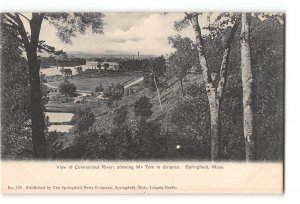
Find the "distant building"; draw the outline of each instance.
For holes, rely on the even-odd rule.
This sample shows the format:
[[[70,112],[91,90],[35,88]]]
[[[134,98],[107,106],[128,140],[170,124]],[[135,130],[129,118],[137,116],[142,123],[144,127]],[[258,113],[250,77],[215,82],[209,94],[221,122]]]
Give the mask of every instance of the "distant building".
[[[110,67],[109,65],[109,70],[119,70],[119,63],[113,62],[109,63]]]
[[[101,67],[102,71],[104,68],[104,64],[109,64],[108,70],[112,70],[116,71],[119,70],[119,63],[115,62],[104,62],[102,64],[101,62]]]

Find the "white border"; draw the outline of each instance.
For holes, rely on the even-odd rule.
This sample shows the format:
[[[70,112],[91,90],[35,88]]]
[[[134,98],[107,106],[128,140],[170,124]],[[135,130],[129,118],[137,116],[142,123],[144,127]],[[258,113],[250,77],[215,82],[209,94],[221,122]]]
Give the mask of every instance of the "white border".
[[[87,0],[37,0],[1,0],[2,11],[76,11],[147,11],[221,11],[284,11],[286,5],[284,1],[280,0],[204,0],[147,0]]]
[[[101,202],[108,203],[139,203],[143,204],[154,203],[210,203],[224,203],[237,204],[270,203],[274,204],[281,203],[299,203],[300,199],[300,188],[299,184],[300,178],[300,169],[299,165],[300,149],[300,121],[298,115],[300,115],[300,79],[300,63],[299,59],[300,37],[300,24],[299,17],[300,9],[296,0],[285,1],[281,0],[150,0],[81,0],[83,1],[67,0],[0,0],[0,12],[9,11],[70,11],[194,11],[198,10],[205,11],[277,11],[286,12],[287,17],[286,48],[286,110],[286,117],[285,126],[286,130],[285,139],[285,156],[286,178],[285,195],[281,196],[172,196],[106,196],[80,196],[72,197],[72,203],[97,203]],[[9,196],[5,196],[0,199],[6,203],[11,202],[22,202],[22,204],[31,203],[69,203],[71,196],[65,196],[61,197],[53,196],[19,196],[15,197]]]

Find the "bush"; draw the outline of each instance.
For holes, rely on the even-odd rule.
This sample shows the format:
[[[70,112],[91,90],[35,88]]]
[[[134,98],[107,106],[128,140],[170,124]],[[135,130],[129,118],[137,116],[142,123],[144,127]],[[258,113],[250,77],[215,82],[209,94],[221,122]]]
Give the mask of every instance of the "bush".
[[[149,118],[152,114],[153,113],[152,109],[153,105],[150,103],[150,99],[145,96],[142,97],[134,103],[134,113],[138,116],[144,117],[145,118]]]
[[[123,92],[117,92],[113,93],[113,94],[110,98],[112,101],[116,101],[117,99],[117,101],[122,99],[122,98],[124,94]]]
[[[113,87],[113,89],[112,100],[121,100],[124,95],[124,86],[119,83]]]
[[[75,84],[74,84],[67,80],[65,80],[61,83],[60,83],[58,88],[59,88],[60,93],[66,95],[70,96],[74,96],[76,91],[76,87]]]
[[[95,121],[95,115],[88,109],[89,110],[80,111],[76,112],[72,119],[72,121],[75,127],[75,130],[80,133],[81,133],[88,130],[93,124]]]
[[[114,89],[115,87],[115,92],[124,92],[124,86],[119,83],[116,85],[115,85]]]
[[[107,86],[103,94],[103,97],[109,98],[111,95],[112,97],[114,86],[113,82],[110,86]]]
[[[175,139],[181,147],[178,157],[185,158],[210,159],[210,131],[209,114],[209,110],[208,105],[204,98],[203,100],[199,100],[199,98],[194,98],[192,99],[186,100],[178,103],[172,110],[170,116],[170,120],[171,124],[175,125],[174,133],[175,131]]]
[[[161,130],[159,124],[158,124],[154,122],[147,122],[144,120],[140,120],[137,130],[135,133],[135,153],[137,158],[142,159],[165,158],[165,155],[161,155],[160,153],[162,149],[165,149],[164,144],[161,140],[160,134]]]
[[[132,148],[129,148],[129,144],[128,137],[131,137],[131,132],[126,128],[121,128],[119,129],[117,128],[112,130],[112,133],[108,133],[103,131],[99,131],[92,129],[84,133],[80,136],[78,136],[76,147],[80,147],[80,150],[85,150],[81,157],[84,159],[107,159],[111,160],[118,159],[124,159],[133,158],[129,155]]]
[[[81,75],[83,70],[82,71],[82,67],[81,66],[77,66],[76,69],[78,75]]]
[[[103,93],[103,97],[104,97],[108,98],[108,102],[107,103],[109,107],[112,105],[113,101],[120,100],[121,100],[124,95],[125,90],[123,85],[119,84],[119,83],[116,85],[115,86],[112,82],[112,85],[107,87],[106,91]]]
[[[199,95],[200,94],[200,90],[202,90],[195,84],[189,84],[186,88],[186,94],[192,97],[195,97]]]
[[[113,139],[110,134],[100,131],[101,132],[94,130],[90,130],[86,132],[81,136],[82,140],[78,140],[78,144],[83,143],[84,147],[85,150],[83,155],[83,159],[114,159],[114,153],[116,149],[111,145],[113,140]]]
[[[104,89],[102,83],[100,83],[99,86],[98,85],[95,89],[95,93],[104,92]]]
[[[106,106],[110,108],[112,107],[113,103],[113,102],[109,97],[107,101],[106,99]]]
[[[122,126],[126,125],[126,121],[128,113],[128,107],[124,105],[119,108],[115,110],[115,115],[113,119],[113,123],[117,128]]]

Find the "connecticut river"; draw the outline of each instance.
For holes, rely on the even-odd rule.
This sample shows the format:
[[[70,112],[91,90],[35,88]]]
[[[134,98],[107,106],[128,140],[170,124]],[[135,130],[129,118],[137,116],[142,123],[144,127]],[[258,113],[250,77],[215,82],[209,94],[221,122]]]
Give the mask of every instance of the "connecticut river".
[[[57,123],[70,123],[71,120],[74,115],[73,113],[69,113],[51,112],[45,112],[45,115],[48,116],[50,124],[52,124],[48,127],[48,131],[51,132],[55,131],[60,132],[69,132],[73,125],[65,124],[54,124]]]

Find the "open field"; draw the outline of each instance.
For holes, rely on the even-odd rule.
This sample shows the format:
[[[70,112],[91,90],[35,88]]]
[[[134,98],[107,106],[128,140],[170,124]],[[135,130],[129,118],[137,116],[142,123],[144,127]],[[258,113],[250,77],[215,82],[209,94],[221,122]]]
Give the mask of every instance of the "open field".
[[[54,104],[47,104],[46,107],[46,111],[49,112],[56,112],[60,113],[58,112],[65,113],[73,113],[77,111],[82,109],[84,105],[85,104],[80,104],[66,103],[56,104],[58,103]]]
[[[113,83],[113,84],[117,84],[120,83],[126,85],[127,83],[139,78],[142,76],[142,72],[128,72],[124,73],[108,73],[103,76],[97,76],[89,78],[87,78],[80,76],[75,76],[67,79],[73,83],[77,86],[77,90],[88,91],[94,91],[95,88],[101,83],[104,88],[105,88]],[[58,87],[62,80],[58,80],[60,81],[47,82],[51,86]]]

